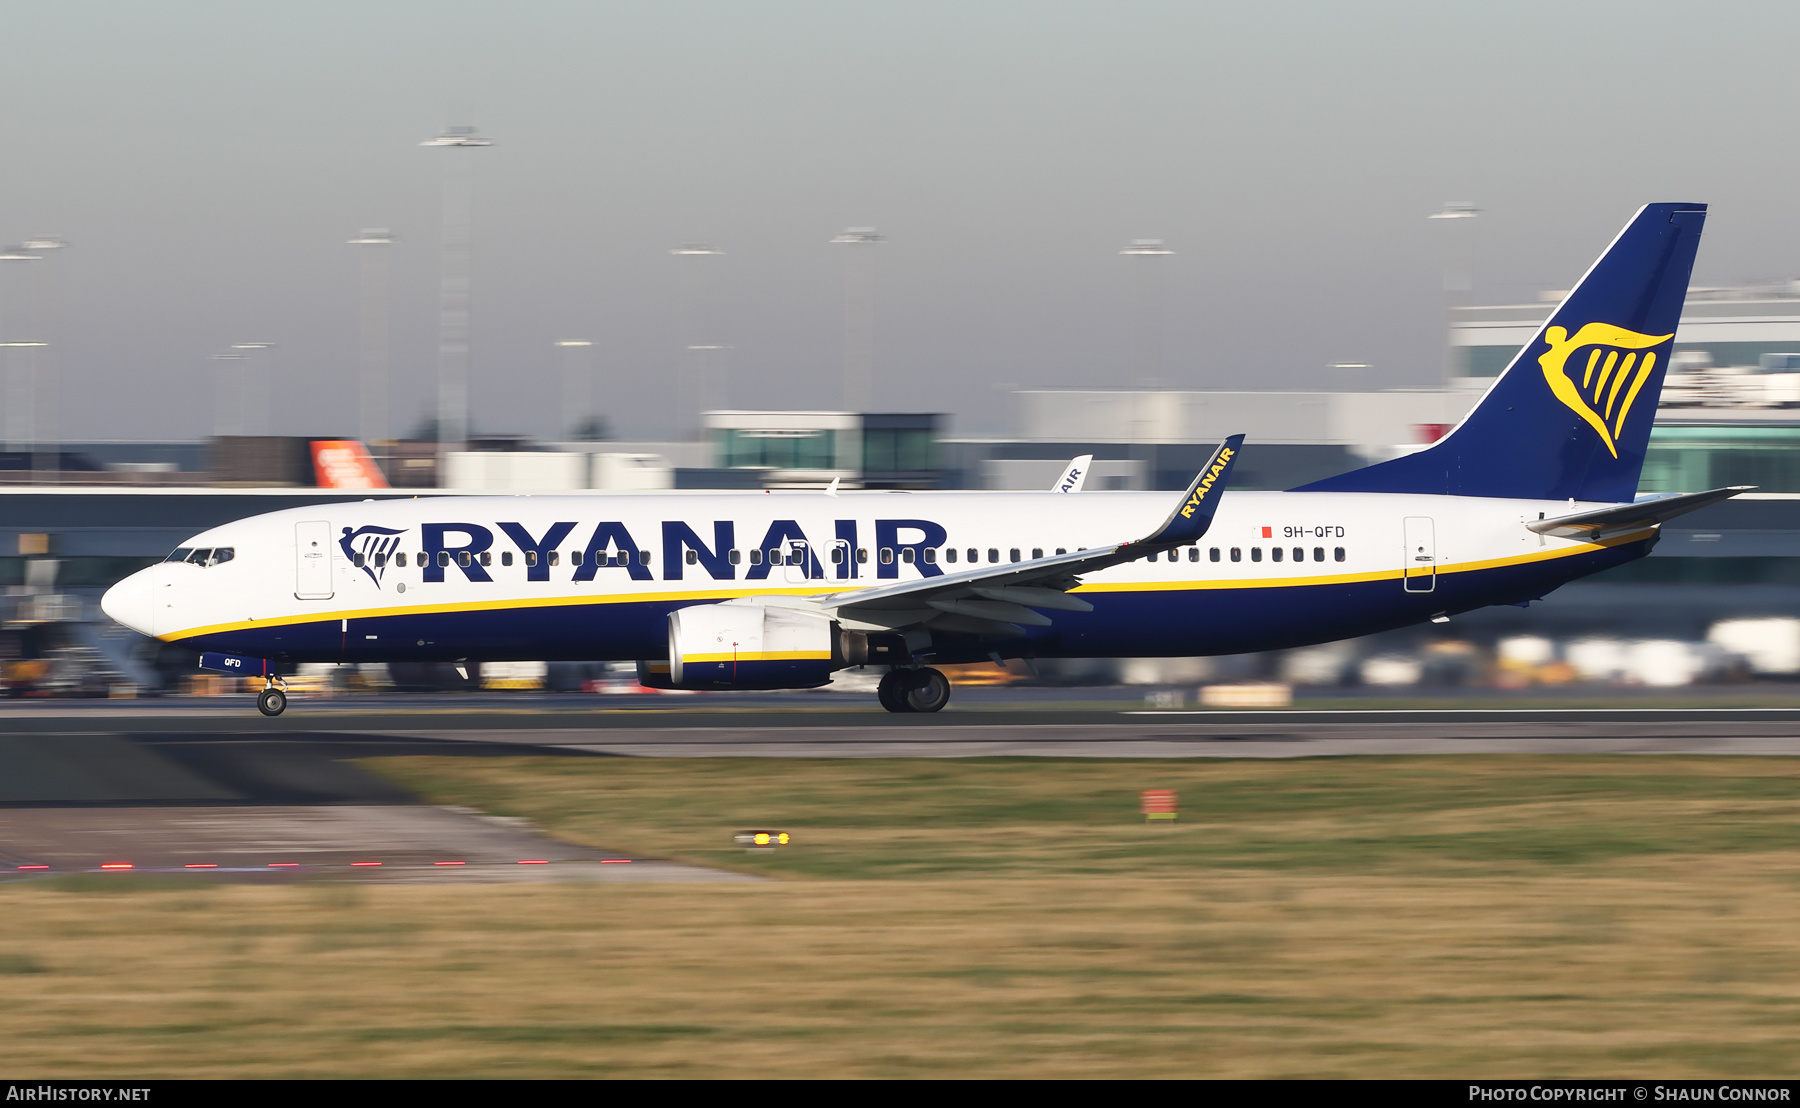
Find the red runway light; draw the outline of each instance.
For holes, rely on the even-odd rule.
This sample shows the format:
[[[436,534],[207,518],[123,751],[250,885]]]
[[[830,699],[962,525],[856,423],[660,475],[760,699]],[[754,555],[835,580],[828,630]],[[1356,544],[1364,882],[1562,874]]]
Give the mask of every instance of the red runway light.
[[[434,865],[443,866],[458,866],[467,864],[463,861],[439,861],[434,863]]]
[[[186,864],[184,868],[218,868],[217,864],[211,863],[192,863]]]
[[[531,865],[548,864],[548,860],[521,860],[516,864],[526,864]]]
[[[633,859],[625,858],[616,858],[612,859],[602,859],[602,864],[630,863]]]
[[[128,870],[134,868],[132,863],[103,863],[100,868],[104,870]]]
[[[354,867],[362,867],[379,866],[383,863],[379,861],[360,861],[350,863]]]
[[[299,866],[299,863],[291,862],[284,862],[280,863],[270,863],[267,865],[271,868],[290,868]]]
[[[21,865],[16,868],[23,870],[46,870],[50,868],[48,865]]]

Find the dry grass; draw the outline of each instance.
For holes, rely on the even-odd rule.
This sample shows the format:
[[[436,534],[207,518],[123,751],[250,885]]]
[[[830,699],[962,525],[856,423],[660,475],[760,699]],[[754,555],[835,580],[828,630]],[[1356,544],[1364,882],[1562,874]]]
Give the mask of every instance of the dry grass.
[[[407,760],[391,770],[449,803],[474,801],[612,846],[730,860],[790,877],[753,886],[315,887],[4,887],[0,893],[0,1030],[21,1075],[1370,1076],[1793,1075],[1800,1030],[1800,766],[1789,760],[1621,758],[1347,760],[1279,763],[551,761]],[[716,849],[733,826],[772,822],[801,834],[793,853],[766,858]],[[1180,788],[1183,825],[1147,829],[1135,818],[1136,787]]]

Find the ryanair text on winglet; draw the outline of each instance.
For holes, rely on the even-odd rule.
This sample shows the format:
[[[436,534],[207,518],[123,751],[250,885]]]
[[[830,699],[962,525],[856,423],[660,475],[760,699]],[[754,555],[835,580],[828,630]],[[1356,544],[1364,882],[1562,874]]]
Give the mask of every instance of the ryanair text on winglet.
[[[1222,448],[1216,462],[1198,484],[1179,514],[1184,518],[1190,518],[1210,490],[1216,480],[1230,461],[1234,452],[1229,448]]]

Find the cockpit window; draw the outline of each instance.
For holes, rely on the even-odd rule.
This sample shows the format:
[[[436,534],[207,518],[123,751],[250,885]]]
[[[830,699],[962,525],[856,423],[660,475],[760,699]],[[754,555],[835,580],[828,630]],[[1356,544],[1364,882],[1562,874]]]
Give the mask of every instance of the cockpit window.
[[[202,567],[210,567],[232,560],[236,554],[234,548],[222,547],[220,548],[198,548],[178,550],[170,556],[169,561],[182,561]],[[186,558],[176,558],[181,554],[185,554]]]
[[[187,561],[192,552],[191,548],[177,548],[164,560],[167,562],[177,563]]]

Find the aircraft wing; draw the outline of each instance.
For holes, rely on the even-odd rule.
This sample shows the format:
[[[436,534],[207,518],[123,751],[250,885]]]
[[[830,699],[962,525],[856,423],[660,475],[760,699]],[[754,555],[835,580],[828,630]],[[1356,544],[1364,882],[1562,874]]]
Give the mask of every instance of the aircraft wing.
[[[1576,538],[1592,541],[1613,535],[1644,529],[1754,489],[1757,486],[1733,486],[1698,493],[1670,496],[1527,522],[1526,527],[1533,532],[1564,538]]]
[[[941,630],[1005,637],[1022,633],[1022,625],[1049,626],[1052,619],[1034,610],[1091,611],[1092,605],[1066,593],[1081,584],[1079,576],[1197,542],[1206,533],[1245,436],[1233,435],[1221,444],[1159,527],[1144,538],[1015,563],[997,564],[899,583],[830,594],[816,600],[821,608],[835,612],[841,624],[852,630],[892,630],[925,624]]]

